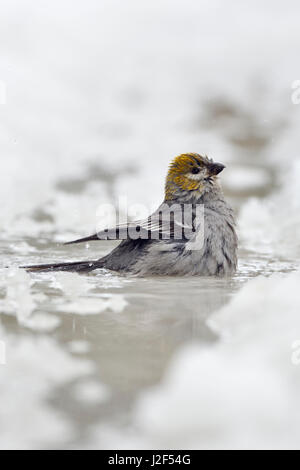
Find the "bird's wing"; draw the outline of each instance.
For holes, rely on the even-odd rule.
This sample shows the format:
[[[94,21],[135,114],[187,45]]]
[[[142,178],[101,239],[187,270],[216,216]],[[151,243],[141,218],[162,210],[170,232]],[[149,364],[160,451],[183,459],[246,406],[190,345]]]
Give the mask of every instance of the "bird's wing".
[[[183,215],[183,205],[177,204],[170,206],[165,203],[163,203],[153,214],[146,219],[117,225],[116,227],[100,231],[98,233],[66,243],[67,245],[98,240],[107,240],[150,239],[189,239],[194,230],[194,224],[192,220],[192,216]]]
[[[139,226],[141,229],[145,221],[138,221],[130,223],[119,224],[113,228],[109,228],[98,232],[90,236],[89,236],[65,243],[67,245],[79,243],[92,241],[99,240],[125,240],[129,238],[128,234],[129,228],[132,234],[134,229],[139,230]],[[141,234],[145,235],[144,228],[142,232],[141,230]],[[141,238],[140,236],[136,238]]]

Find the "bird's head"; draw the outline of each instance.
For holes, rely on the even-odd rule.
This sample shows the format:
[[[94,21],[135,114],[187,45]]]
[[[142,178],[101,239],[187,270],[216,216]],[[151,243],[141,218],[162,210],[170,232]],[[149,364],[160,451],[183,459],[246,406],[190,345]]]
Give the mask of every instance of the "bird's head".
[[[183,194],[193,194],[200,196],[215,187],[217,183],[217,175],[226,167],[222,164],[213,162],[213,160],[195,153],[186,153],[178,156],[171,162],[166,181],[165,194],[165,200],[171,200]]]

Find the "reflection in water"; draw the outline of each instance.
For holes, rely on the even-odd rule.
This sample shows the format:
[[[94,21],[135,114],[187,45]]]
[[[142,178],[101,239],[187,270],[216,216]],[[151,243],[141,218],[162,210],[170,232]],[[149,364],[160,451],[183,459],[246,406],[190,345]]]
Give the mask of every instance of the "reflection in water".
[[[25,330],[18,325],[14,316],[3,316],[2,321],[5,328],[5,338],[12,334],[34,340],[35,333],[30,331],[38,329],[38,323],[34,321],[39,310],[43,311],[50,319],[59,312],[60,324],[51,335],[62,349],[73,356],[76,363],[78,358],[86,360],[93,365],[92,369],[80,374],[71,381],[60,380],[52,387],[50,383],[45,397],[54,410],[59,411],[73,424],[72,428],[76,435],[72,442],[83,440],[88,430],[88,426],[104,420],[122,422],[126,417],[138,393],[145,388],[156,384],[160,381],[169,362],[175,351],[185,343],[195,339],[203,343],[214,341],[216,338],[206,325],[206,319],[222,305],[228,301],[230,294],[234,289],[234,282],[229,280],[174,278],[146,279],[124,278],[108,274],[81,276],[74,274],[68,274],[61,280],[59,272],[56,276],[45,274],[34,277],[34,284],[30,281],[26,292],[21,293],[25,297],[32,296],[36,303],[33,307],[32,322],[25,325]],[[85,397],[90,396],[89,386],[86,382],[91,380],[107,389],[108,393],[103,400],[92,402]],[[77,296],[72,283],[79,292],[80,310],[73,313],[69,307]],[[56,359],[43,354],[42,350],[34,352],[40,355],[41,365]],[[15,273],[15,284],[19,285],[19,274]],[[61,367],[59,362],[51,365],[56,369]],[[58,442],[52,441],[48,445],[58,446]],[[39,372],[32,380],[39,380]],[[68,345],[80,345],[73,349]],[[87,388],[87,393],[79,393]],[[30,367],[26,373],[31,374]]]
[[[207,320],[217,311],[229,302],[232,296],[244,282],[260,273],[269,274],[294,269],[291,263],[273,260],[264,255],[254,258],[252,253],[242,250],[240,254],[239,270],[234,278],[228,279],[200,278],[146,278],[124,277],[103,271],[82,275],[71,273],[47,273],[30,276],[23,271],[2,269],[2,277],[0,307],[3,312],[1,336],[10,344],[26,338],[28,348],[24,350],[25,363],[20,365],[34,388],[44,374],[44,364],[48,364],[54,377],[36,398],[42,409],[52,409],[57,417],[55,423],[67,423],[72,432],[63,432],[59,441],[51,435],[37,438],[37,446],[56,447],[88,445],[90,431],[95,426],[115,423],[117,427],[131,422],[130,413],[140,393],[161,382],[170,361],[181,346],[195,341],[202,345],[214,344],[219,339],[207,325]],[[31,263],[40,258],[45,248],[32,240],[29,246],[35,247],[22,256]],[[51,348],[57,352],[55,356],[48,348],[36,348],[35,337],[46,337],[53,341]],[[98,242],[89,248],[89,255],[94,258],[101,251],[112,248],[104,242]],[[6,372],[13,377],[19,365],[19,354],[8,361]],[[52,257],[69,257],[68,247],[56,246]],[[34,371],[30,364],[32,355],[40,357]],[[59,359],[59,354],[67,354],[71,363],[67,364]],[[31,389],[24,389],[24,400],[29,400],[32,395]],[[25,440],[24,447],[33,445],[31,437]],[[71,378],[69,373],[70,365],[75,371]],[[15,257],[16,264],[20,259],[20,252]],[[82,360],[86,361],[84,368],[80,365]]]
[[[93,299],[97,303],[104,294],[107,299],[122,295],[127,299],[127,305],[122,312],[116,313],[109,309],[97,315],[63,315],[62,325],[57,333],[60,342],[63,346],[71,341],[87,341],[90,350],[83,356],[93,362],[95,369],[94,377],[109,389],[109,397],[102,403],[92,404],[74,399],[73,387],[71,386],[56,391],[56,397],[53,401],[54,406],[61,406],[79,430],[78,439],[83,439],[90,425],[105,421],[121,423],[128,420],[128,413],[140,391],[156,384],[160,381],[175,351],[182,345],[193,340],[199,340],[202,344],[216,340],[216,336],[206,325],[206,319],[213,312],[226,303],[233,288],[232,281],[225,281],[206,279],[183,279],[133,279],[114,289],[96,287],[91,290],[85,300]],[[88,276],[94,284],[101,285],[102,275]]]

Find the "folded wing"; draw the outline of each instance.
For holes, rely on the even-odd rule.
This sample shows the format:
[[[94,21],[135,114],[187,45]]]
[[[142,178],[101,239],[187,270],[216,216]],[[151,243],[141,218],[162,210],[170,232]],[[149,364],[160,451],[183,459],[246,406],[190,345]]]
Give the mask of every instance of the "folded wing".
[[[190,238],[195,231],[196,224],[195,221],[195,211],[193,208],[189,214],[185,205],[181,204],[170,205],[163,203],[153,214],[146,219],[117,225],[116,227],[106,229],[92,235],[65,243],[67,245],[92,241],[99,240],[111,240],[146,239],[157,240],[162,239],[166,240],[171,239],[181,240]]]

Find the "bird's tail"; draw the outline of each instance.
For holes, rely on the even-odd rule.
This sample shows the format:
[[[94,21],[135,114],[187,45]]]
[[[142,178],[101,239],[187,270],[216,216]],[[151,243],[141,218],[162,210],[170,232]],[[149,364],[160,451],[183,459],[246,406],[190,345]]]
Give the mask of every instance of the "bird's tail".
[[[98,268],[102,267],[100,261],[83,261],[79,262],[69,262],[53,264],[47,264],[27,266],[21,266],[29,272],[51,272],[56,271],[79,272],[88,272]]]

